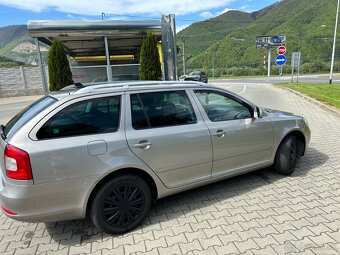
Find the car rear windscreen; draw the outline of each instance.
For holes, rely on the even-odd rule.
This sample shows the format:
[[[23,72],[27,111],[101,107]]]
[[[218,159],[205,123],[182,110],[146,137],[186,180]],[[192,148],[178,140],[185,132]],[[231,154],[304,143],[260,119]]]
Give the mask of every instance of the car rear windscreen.
[[[58,100],[49,96],[45,96],[40,99],[24,109],[16,115],[7,123],[3,129],[3,134],[5,139],[9,139],[22,127],[31,119],[36,115],[54,103]]]

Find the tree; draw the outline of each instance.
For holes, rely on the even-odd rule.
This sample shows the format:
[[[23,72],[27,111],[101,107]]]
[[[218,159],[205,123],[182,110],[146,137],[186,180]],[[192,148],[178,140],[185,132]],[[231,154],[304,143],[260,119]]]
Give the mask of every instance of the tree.
[[[57,91],[65,87],[74,83],[72,79],[72,75],[67,57],[66,52],[62,44],[58,39],[54,38],[48,56],[48,65],[49,83],[49,87],[50,91]]]
[[[140,62],[140,79],[143,80],[161,80],[162,76],[161,65],[158,51],[157,46],[157,41],[156,36],[155,36],[150,32],[148,32],[146,38],[143,42],[142,47],[141,45]]]

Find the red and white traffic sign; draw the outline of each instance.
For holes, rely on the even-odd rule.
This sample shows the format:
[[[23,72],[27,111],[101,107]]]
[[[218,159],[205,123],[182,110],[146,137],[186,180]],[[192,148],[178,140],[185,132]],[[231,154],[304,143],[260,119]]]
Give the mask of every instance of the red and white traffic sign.
[[[277,49],[277,54],[282,55],[284,55],[286,52],[286,47],[284,46],[279,46]]]

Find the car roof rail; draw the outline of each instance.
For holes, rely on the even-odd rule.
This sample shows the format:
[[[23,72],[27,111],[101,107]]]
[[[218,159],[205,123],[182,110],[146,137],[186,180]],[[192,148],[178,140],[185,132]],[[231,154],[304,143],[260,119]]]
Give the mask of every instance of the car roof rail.
[[[113,83],[101,84],[97,84],[89,85],[85,86],[74,92],[74,94],[79,94],[90,93],[94,91],[105,89],[114,89],[121,88],[124,90],[126,90],[131,87],[143,86],[162,85],[169,85],[167,86],[174,85],[197,85],[202,86],[207,85],[201,82],[191,81],[135,81],[131,82]]]

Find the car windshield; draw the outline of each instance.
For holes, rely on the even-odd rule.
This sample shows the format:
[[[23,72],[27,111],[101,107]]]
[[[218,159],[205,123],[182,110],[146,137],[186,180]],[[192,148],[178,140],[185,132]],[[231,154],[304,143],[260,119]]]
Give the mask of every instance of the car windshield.
[[[188,75],[199,75],[200,73],[196,71],[197,72],[192,72]]]
[[[40,99],[24,109],[12,118],[3,128],[3,134],[4,138],[10,139],[18,130],[26,124],[29,120],[42,111],[57,101],[57,99],[47,96],[45,96]]]

